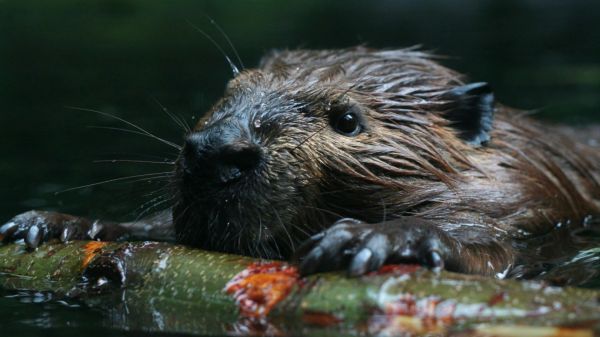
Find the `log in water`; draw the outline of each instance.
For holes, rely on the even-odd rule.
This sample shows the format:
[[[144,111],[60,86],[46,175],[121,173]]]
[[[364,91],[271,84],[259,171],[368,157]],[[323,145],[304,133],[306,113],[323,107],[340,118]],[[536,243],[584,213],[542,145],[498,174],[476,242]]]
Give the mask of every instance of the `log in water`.
[[[66,244],[47,244],[33,252],[27,252],[23,245],[15,244],[0,246],[0,287],[5,289],[47,291],[64,298],[75,298],[99,310],[103,325],[120,329],[208,334],[325,335],[353,334],[370,335],[416,335],[428,333],[471,335],[522,336],[526,330],[527,335],[550,336],[591,336],[600,330],[600,292],[586,289],[552,287],[540,282],[525,282],[502,280],[444,272],[436,274],[415,265],[386,266],[378,272],[359,278],[348,278],[339,273],[322,274],[300,279],[294,266],[274,261],[260,261],[244,257],[203,251],[170,244],[149,242],[123,243],[82,242]]]

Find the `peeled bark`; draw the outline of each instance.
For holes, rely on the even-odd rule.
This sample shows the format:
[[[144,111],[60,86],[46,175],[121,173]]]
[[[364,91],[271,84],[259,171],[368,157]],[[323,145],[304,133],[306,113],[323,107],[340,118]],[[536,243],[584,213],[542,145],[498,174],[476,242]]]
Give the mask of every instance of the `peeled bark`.
[[[600,292],[586,289],[550,287],[539,282],[523,282],[495,279],[444,272],[436,274],[417,266],[387,266],[378,272],[361,278],[346,278],[343,274],[335,273],[299,278],[294,267],[278,262],[259,261],[244,257],[209,252],[163,243],[104,243],[91,241],[62,244],[47,244],[33,252],[27,252],[23,246],[15,244],[0,246],[0,288],[50,291],[60,296],[80,298],[89,306],[100,308],[104,325],[118,328],[210,334],[239,334],[262,333],[270,335],[336,335],[340,333],[385,335],[435,333],[470,335],[519,336],[526,334],[544,336],[591,336],[600,330]]]

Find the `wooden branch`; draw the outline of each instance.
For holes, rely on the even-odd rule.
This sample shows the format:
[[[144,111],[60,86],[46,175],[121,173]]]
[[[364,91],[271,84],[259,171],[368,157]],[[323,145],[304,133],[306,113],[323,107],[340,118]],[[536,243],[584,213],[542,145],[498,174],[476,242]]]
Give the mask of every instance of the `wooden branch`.
[[[67,244],[46,244],[32,252],[27,252],[22,244],[0,245],[0,288],[50,291],[61,296],[79,298],[89,305],[103,310],[104,324],[118,328],[213,334],[241,334],[258,333],[276,335],[351,333],[380,334],[460,333],[477,335],[518,336],[535,334],[539,336],[591,336],[600,330],[600,292],[587,289],[549,287],[543,283],[502,280],[444,272],[436,274],[414,265],[386,266],[376,273],[360,278],[348,278],[339,273],[322,274],[300,279],[294,267],[281,262],[259,261],[244,257],[209,252],[163,243],[114,243],[77,241]]]

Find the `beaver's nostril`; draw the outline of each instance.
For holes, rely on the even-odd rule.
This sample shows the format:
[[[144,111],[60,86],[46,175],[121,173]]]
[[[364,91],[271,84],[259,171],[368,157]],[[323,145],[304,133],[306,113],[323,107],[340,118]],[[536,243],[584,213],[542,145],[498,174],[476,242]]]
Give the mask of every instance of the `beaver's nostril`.
[[[222,164],[239,168],[242,171],[253,169],[260,163],[261,157],[261,150],[257,145],[243,141],[239,141],[222,146],[218,151],[217,160]]]
[[[219,167],[217,172],[218,178],[221,183],[228,183],[234,181],[242,177],[242,171],[237,167],[224,165]]]
[[[222,139],[218,142],[210,142],[200,134],[187,140],[183,150],[181,161],[184,172],[190,177],[209,179],[203,181],[210,181],[211,178],[221,183],[229,183],[239,179],[259,165],[262,159],[262,149],[257,145],[244,139],[234,139],[225,143],[221,143]]]
[[[242,175],[254,169],[259,165],[262,156],[260,147],[254,144],[244,141],[237,141],[222,146],[217,152],[215,160],[217,165],[216,164],[217,175],[222,183],[227,183],[238,179],[242,177]]]

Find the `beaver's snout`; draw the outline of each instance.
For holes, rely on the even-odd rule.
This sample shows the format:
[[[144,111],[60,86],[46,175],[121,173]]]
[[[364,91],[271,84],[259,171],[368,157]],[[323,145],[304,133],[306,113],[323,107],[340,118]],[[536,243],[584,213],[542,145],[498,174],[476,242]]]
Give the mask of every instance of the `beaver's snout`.
[[[189,178],[198,182],[207,183],[227,184],[232,183],[254,172],[263,159],[263,152],[260,146],[247,137],[228,128],[213,128],[191,134],[186,140],[183,151],[182,162],[185,175]]]

